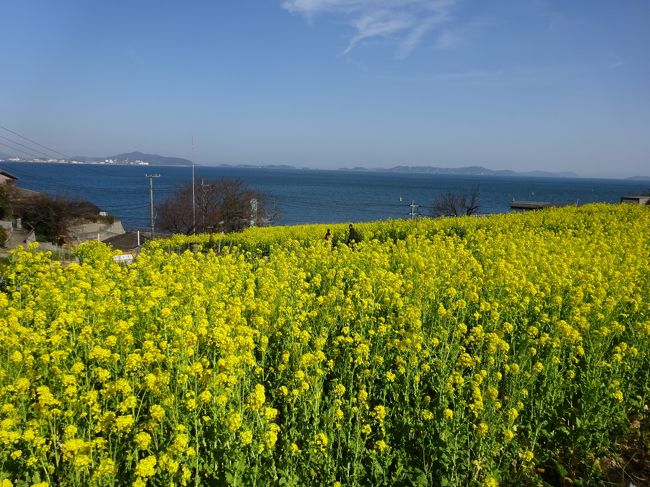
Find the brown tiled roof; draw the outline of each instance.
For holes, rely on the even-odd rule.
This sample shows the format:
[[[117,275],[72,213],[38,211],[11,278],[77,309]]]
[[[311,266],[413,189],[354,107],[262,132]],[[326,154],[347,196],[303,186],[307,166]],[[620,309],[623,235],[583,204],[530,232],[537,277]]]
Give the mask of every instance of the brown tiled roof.
[[[103,240],[103,242],[111,245],[115,249],[127,251],[137,248],[137,232],[130,231],[123,234],[114,236],[107,239]],[[150,238],[140,231],[140,243],[142,244]]]

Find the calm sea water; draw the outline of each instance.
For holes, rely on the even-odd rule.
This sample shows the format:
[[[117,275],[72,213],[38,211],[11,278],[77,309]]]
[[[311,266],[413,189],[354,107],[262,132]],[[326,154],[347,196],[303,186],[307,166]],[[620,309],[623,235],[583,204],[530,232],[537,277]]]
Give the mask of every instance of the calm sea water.
[[[480,213],[500,213],[510,211],[509,204],[512,199],[573,203],[604,202],[618,202],[621,196],[649,191],[650,182],[634,180],[531,178],[513,177],[453,176],[401,173],[307,170],[285,170],[196,166],[196,176],[207,180],[221,177],[242,179],[255,189],[274,197],[278,201],[280,214],[277,224],[286,224],[371,221],[385,219],[408,218],[410,202],[421,205],[420,212],[427,215],[435,198],[443,192],[467,192],[478,185]],[[162,176],[154,180],[154,200],[159,201],[171,195],[178,187],[191,180],[191,168],[15,163],[2,162],[0,167],[17,176],[21,187],[62,196],[85,198],[122,220],[126,228],[146,228],[149,223],[149,188],[146,173],[157,173]]]

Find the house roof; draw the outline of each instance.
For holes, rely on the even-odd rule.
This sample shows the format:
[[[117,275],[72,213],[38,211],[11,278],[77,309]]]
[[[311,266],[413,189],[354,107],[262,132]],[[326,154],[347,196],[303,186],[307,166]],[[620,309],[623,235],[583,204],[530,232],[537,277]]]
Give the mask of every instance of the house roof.
[[[0,169],[0,175],[4,176],[10,179],[16,180],[19,179],[15,176],[4,170]]]
[[[123,234],[114,236],[107,239],[103,240],[103,242],[111,245],[115,249],[126,251],[135,249],[138,245],[137,232],[130,231]],[[150,238],[142,232],[140,234],[140,243],[142,244]]]

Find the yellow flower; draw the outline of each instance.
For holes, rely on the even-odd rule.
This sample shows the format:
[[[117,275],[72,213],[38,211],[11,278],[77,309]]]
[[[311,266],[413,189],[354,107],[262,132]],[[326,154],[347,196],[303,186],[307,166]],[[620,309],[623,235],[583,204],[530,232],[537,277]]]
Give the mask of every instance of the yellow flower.
[[[140,477],[150,477],[155,475],[155,467],[157,463],[156,455],[150,455],[146,458],[139,460],[136,466],[135,474]]]
[[[78,428],[74,425],[69,425],[65,427],[64,432],[64,437],[67,438],[71,438],[75,437],[78,431]]]
[[[180,432],[176,434],[176,435],[172,444],[169,450],[177,454],[184,454],[189,444],[189,436],[184,432]],[[178,425],[181,426],[183,425]]]
[[[313,443],[321,449],[319,450],[323,450],[328,446],[329,442],[329,438],[325,433],[321,432],[321,433],[316,434],[313,439]]]
[[[301,451],[297,444],[292,442],[289,448],[289,452],[292,456],[296,456],[300,454],[301,452]]]
[[[497,487],[499,486],[499,482],[493,477],[489,476],[490,477],[485,478],[482,484],[482,487]]]
[[[527,463],[531,462],[534,458],[534,455],[532,451],[528,450],[519,453],[519,455],[523,462]]]
[[[103,458],[100,462],[99,466],[95,470],[93,474],[93,478],[100,478],[111,477],[115,475],[116,471],[115,464],[113,460],[108,458]]]
[[[477,427],[476,429],[477,435],[481,438],[487,435],[489,428],[488,424],[484,422],[481,422]]]
[[[266,400],[265,389],[262,384],[256,384],[253,392],[249,396],[248,400],[250,405],[255,409],[259,410],[264,404]]]
[[[136,434],[134,438],[134,441],[139,449],[142,450],[147,450],[149,447],[151,441],[151,437],[148,433],[144,432],[139,432],[141,433]]]
[[[162,421],[163,418],[164,420],[165,415],[165,411],[163,407],[159,405],[152,405],[149,411],[150,415],[154,420],[158,421]]]
[[[380,452],[381,452],[385,451],[388,447],[387,443],[385,441],[381,440],[380,440],[375,443],[375,449]]]
[[[518,410],[515,408],[512,408],[508,409],[507,413],[511,420],[512,421],[516,420],[518,418],[519,414]]]
[[[243,446],[246,446],[251,444],[253,439],[253,435],[251,431],[249,430],[245,430],[247,431],[242,431],[240,434],[240,441]]]
[[[279,425],[272,423],[269,427],[269,431],[266,431],[265,436],[266,444],[269,449],[272,449],[275,445],[277,441],[278,437]]]
[[[377,405],[373,410],[373,414],[377,421],[382,425],[384,421],[387,414],[387,411],[384,405]]]
[[[81,454],[76,456],[73,463],[75,468],[79,469],[83,469],[86,468],[91,465],[92,462],[91,457],[85,454]]]
[[[123,413],[136,407],[137,405],[137,398],[133,395],[129,395],[125,400],[120,403],[118,407],[119,411]]]
[[[116,417],[115,422],[115,427],[117,431],[122,432],[127,432],[132,428],[134,421],[133,415],[129,414],[127,415],[121,415]]]
[[[212,393],[208,390],[207,389],[202,392],[198,395],[199,400],[203,403],[209,403],[212,399]]]
[[[226,420],[226,424],[228,428],[231,432],[235,432],[241,427],[243,418],[241,413],[237,412],[233,412],[229,414]]]
[[[265,418],[269,421],[273,421],[277,416],[278,414],[278,410],[274,408],[269,407],[265,407],[264,410],[264,414]]]
[[[22,362],[23,360],[23,356],[21,352],[17,350],[10,355],[10,361],[16,364]]]

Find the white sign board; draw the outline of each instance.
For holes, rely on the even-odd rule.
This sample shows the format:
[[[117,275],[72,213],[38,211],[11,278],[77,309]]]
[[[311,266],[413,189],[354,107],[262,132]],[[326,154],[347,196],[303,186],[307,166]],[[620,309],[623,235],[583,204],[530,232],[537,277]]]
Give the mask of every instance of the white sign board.
[[[122,254],[114,256],[113,255],[113,260],[117,262],[126,264],[131,263],[133,262],[134,258],[135,257],[131,254]]]

